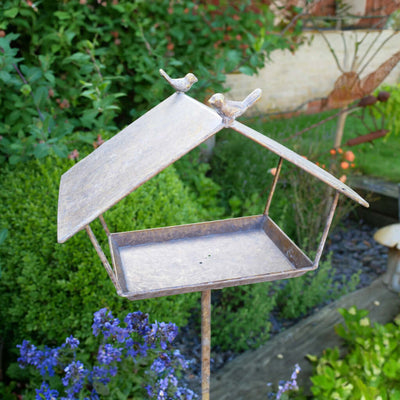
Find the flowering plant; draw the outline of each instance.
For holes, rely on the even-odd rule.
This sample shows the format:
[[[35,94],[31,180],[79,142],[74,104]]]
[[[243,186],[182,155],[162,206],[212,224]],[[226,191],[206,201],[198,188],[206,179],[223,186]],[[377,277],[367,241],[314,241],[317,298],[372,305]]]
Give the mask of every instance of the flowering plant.
[[[301,369],[299,365],[297,364],[296,363],[294,369],[290,378],[290,380],[286,381],[280,381],[278,386],[278,390],[276,393],[272,392],[271,391],[268,395],[268,399],[275,400],[281,400],[288,399],[289,393],[293,391],[298,391],[299,389],[297,381],[298,374],[300,373]]]
[[[43,379],[40,389],[36,389],[36,400],[64,400],[87,399],[93,400],[112,396],[110,388],[119,371],[128,366],[133,382],[135,373],[141,368],[145,370],[144,379],[132,389],[151,399],[183,399],[190,400],[197,397],[191,390],[179,385],[177,374],[188,366],[185,360],[178,350],[173,350],[171,344],[177,335],[178,331],[177,326],[172,323],[156,322],[150,325],[147,314],[138,311],[127,315],[124,320],[126,327],[122,327],[119,320],[113,317],[111,311],[104,308],[94,313],[93,335],[102,339],[98,351],[94,365],[90,368],[85,366],[83,362],[77,358],[77,350],[79,346],[79,340],[71,336],[66,339],[65,343],[58,347],[40,349],[25,339],[22,344],[17,346],[20,352],[19,363],[22,368],[31,365],[38,370]]]

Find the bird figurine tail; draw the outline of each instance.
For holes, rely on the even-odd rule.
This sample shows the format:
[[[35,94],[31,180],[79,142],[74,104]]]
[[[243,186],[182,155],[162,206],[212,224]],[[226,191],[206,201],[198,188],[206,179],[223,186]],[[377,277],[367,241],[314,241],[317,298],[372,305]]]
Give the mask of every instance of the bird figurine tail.
[[[171,80],[171,79],[169,75],[162,69],[159,69],[159,71],[162,77],[168,81],[169,83]]]
[[[259,100],[262,94],[262,90],[258,88],[257,88],[246,97],[243,101],[243,105],[244,105],[246,109],[252,106],[255,102]]]

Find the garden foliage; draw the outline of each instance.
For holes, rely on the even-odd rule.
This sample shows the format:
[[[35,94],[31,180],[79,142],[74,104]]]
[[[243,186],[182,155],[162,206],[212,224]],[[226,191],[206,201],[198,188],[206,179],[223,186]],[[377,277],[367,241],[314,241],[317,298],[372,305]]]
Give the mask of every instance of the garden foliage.
[[[84,232],[79,233],[64,244],[57,244],[57,211],[58,189],[61,174],[74,164],[71,160],[53,159],[48,157],[43,160],[34,160],[19,166],[3,166],[0,175],[2,186],[0,193],[1,229],[7,228],[8,235],[0,246],[1,273],[0,286],[0,295],[3,305],[0,309],[0,335],[8,348],[26,338],[50,345],[72,329],[84,344],[90,345],[90,337],[88,329],[93,312],[100,307],[111,307],[117,316],[123,311],[132,309],[132,303],[117,296],[114,288]],[[206,218],[207,212],[193,200],[172,166],[127,197],[106,213],[105,217],[112,231],[121,231],[195,222]],[[158,320],[170,320],[180,325],[184,325],[198,299],[198,294],[188,294],[135,302],[135,307],[147,310]],[[105,236],[99,223],[95,222],[92,226],[104,249],[108,248]]]
[[[60,156],[64,156],[81,142],[92,142],[98,134],[116,131],[173,92],[157,72],[162,68],[175,77],[184,75],[191,70],[200,79],[190,92],[192,96],[202,101],[214,92],[226,90],[223,86],[226,74],[235,71],[252,74],[264,65],[266,56],[275,48],[293,48],[301,32],[298,20],[283,34],[276,34],[282,27],[274,27],[274,15],[262,1],[209,2],[184,0],[180,1],[78,0],[57,2],[46,0],[35,2],[28,0],[7,0],[1,3],[0,40],[0,81],[4,90],[0,91],[0,104],[3,114],[0,126],[0,158],[15,163],[34,157],[41,158],[53,151]],[[72,132],[80,132],[72,144],[69,136]]]
[[[311,389],[315,399],[336,399],[344,400],[348,399],[355,400],[359,399],[372,400],[378,399],[387,400],[400,398],[400,321],[398,317],[395,322],[384,325],[376,323],[372,325],[366,310],[359,310],[352,306],[349,310],[343,309],[338,310],[344,319],[344,323],[335,327],[335,331],[345,342],[345,353],[341,352],[338,348],[326,349],[323,356],[318,359],[312,356],[308,357],[316,363],[315,372],[311,379],[313,385]]]
[[[400,119],[399,115],[400,103],[400,84],[391,86],[387,85],[382,86],[383,90],[390,94],[390,96],[387,101],[379,104],[379,110],[381,114],[376,113],[380,118],[383,113],[383,117],[386,121],[387,127],[389,130],[389,134],[393,134],[397,136],[400,134]]]
[[[147,315],[139,311],[127,314],[122,325],[118,318],[114,318],[111,312],[105,308],[94,313],[92,330],[97,346],[97,354],[91,359],[79,350],[80,340],[70,335],[61,346],[51,348],[46,346],[40,348],[26,340],[18,346],[20,355],[18,361],[21,368],[28,368],[38,380],[40,388],[36,387],[36,399],[73,400],[83,397],[93,399],[107,398],[114,399],[124,399],[134,395],[135,398],[174,399],[183,399],[190,400],[198,397],[191,390],[179,385],[178,379],[182,370],[187,368],[188,364],[178,350],[173,348],[173,342],[179,332],[177,326],[171,323],[158,322],[150,323]],[[32,398],[28,392],[23,398]],[[125,379],[128,372],[129,378]]]

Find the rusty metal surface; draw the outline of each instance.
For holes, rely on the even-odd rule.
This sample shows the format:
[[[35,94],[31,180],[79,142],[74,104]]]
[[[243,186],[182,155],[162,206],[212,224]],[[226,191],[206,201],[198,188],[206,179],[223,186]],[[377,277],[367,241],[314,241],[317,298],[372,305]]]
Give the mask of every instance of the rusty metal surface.
[[[85,228],[85,229],[98,255],[110,278],[114,285],[116,289],[118,294],[122,293],[121,292],[121,287],[115,274],[115,273],[105,255],[92,230],[88,224]]]
[[[287,278],[300,275],[316,267],[286,235],[266,215],[254,216],[195,224],[122,233],[112,233],[109,238],[112,255],[118,281],[122,289],[122,295],[132,300],[205,290]]]
[[[134,190],[175,161],[210,137],[222,128],[221,119],[212,109],[182,93],[175,93],[124,129],[70,169],[61,177],[58,210],[58,242],[64,242]]]
[[[276,169],[275,174],[272,185],[267,201],[264,211],[264,214],[268,216],[269,212],[270,204],[271,206],[273,196],[275,192],[276,187],[279,177],[280,174],[283,161],[282,157],[280,157]]]
[[[291,150],[270,138],[261,134],[253,129],[248,127],[237,121],[236,121],[230,126],[235,130],[263,146],[302,169],[309,173],[338,191],[365,207],[369,207],[369,203],[352,189],[329,173],[303,157]]]
[[[339,196],[339,192],[336,191],[333,198],[329,212],[327,218],[326,223],[321,239],[319,246],[317,250],[314,262],[316,266],[318,265],[323,251],[324,247],[329,231],[331,225],[333,220],[334,215],[338,202]]]
[[[351,139],[348,140],[345,145],[348,146],[353,146],[368,142],[371,142],[376,139],[386,136],[389,131],[390,130],[381,129],[367,134],[361,135],[355,138]]]
[[[207,290],[202,292],[201,303],[201,341],[202,353],[201,376],[202,382],[201,386],[202,394],[201,400],[209,400],[210,396],[210,371],[211,349],[211,290]]]

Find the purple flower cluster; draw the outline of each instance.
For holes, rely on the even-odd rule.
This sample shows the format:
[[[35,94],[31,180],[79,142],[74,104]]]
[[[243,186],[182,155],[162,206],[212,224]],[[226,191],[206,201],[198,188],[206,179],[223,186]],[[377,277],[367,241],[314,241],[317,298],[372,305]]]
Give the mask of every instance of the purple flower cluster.
[[[39,349],[27,340],[17,346],[20,351],[19,363],[22,368],[30,365],[36,368],[44,379],[58,374],[65,389],[65,397],[60,397],[58,392],[50,388],[44,380],[40,389],[36,389],[36,399],[63,400],[74,400],[83,397],[88,400],[100,399],[98,391],[99,384],[106,387],[118,373],[120,365],[127,360],[142,365],[145,359],[149,362],[149,367],[145,374],[152,383],[145,387],[150,399],[183,399],[190,400],[198,397],[190,390],[179,386],[178,380],[175,375],[181,370],[187,368],[187,363],[178,350],[173,351],[168,348],[177,335],[178,330],[175,324],[161,322],[149,323],[148,316],[140,311],[128,314],[124,320],[126,327],[122,327],[119,320],[113,317],[112,312],[104,308],[95,313],[92,328],[94,336],[100,336],[102,341],[98,351],[95,365],[90,369],[85,367],[83,363],[76,358],[76,352],[80,341],[72,336],[68,337],[63,345],[53,349],[49,348]]]
[[[292,390],[298,390],[297,378],[299,373],[301,370],[300,365],[296,364],[291,376],[290,380],[286,381],[280,381],[278,387],[278,391],[275,395],[275,393],[269,393],[268,397],[269,399],[280,400],[283,394]]]

